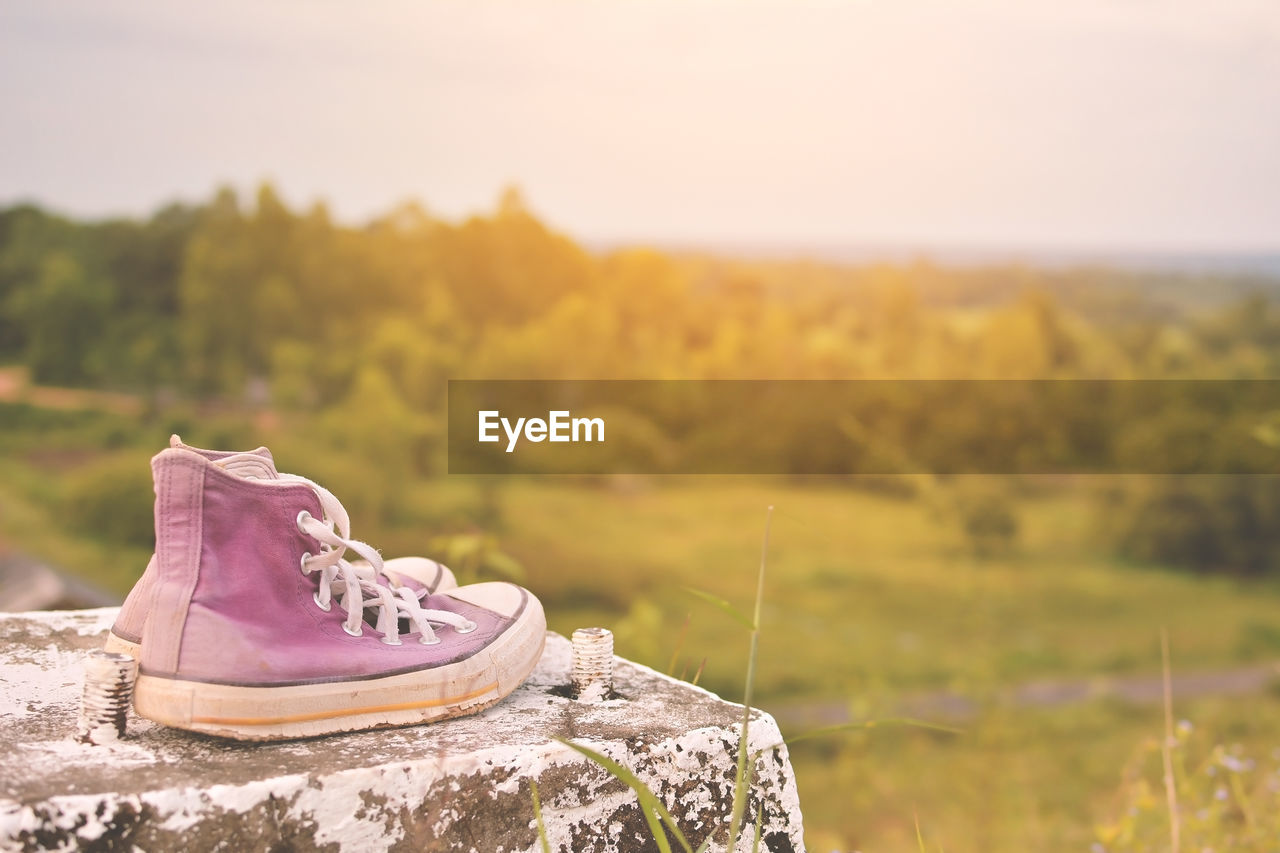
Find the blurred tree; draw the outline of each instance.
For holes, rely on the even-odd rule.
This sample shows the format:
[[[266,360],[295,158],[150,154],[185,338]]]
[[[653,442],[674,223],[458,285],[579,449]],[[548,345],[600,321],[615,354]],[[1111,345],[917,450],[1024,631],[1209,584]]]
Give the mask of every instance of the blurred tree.
[[[109,282],[88,276],[74,258],[63,252],[53,252],[43,259],[36,279],[15,289],[9,296],[7,313],[21,322],[25,335],[25,360],[35,381],[59,384],[76,384],[101,378],[109,368],[102,360],[101,343],[103,328],[114,299],[114,291]]]
[[[1242,575],[1274,574],[1280,570],[1280,476],[1216,476],[1212,477],[1162,477],[1131,486],[1114,529],[1118,551],[1131,559],[1204,573],[1224,573]]]
[[[67,480],[62,506],[72,526],[94,538],[118,544],[152,547],[154,543],[154,501],[150,470],[146,456],[131,451],[108,456],[73,473]]]
[[[1041,290],[1025,291],[1016,302],[993,315],[986,331],[983,350],[984,375],[994,378],[1044,378],[1070,375],[1072,369],[1077,366],[1078,348],[1062,312],[1049,294]]]
[[[593,264],[585,252],[570,240],[551,231],[529,213],[518,190],[510,188],[504,192],[497,215],[491,219],[473,218],[457,228],[441,228],[432,233],[440,266],[440,277],[452,292],[464,320],[473,326],[492,323],[511,325],[526,322],[551,309],[565,294],[585,291],[593,278]]]

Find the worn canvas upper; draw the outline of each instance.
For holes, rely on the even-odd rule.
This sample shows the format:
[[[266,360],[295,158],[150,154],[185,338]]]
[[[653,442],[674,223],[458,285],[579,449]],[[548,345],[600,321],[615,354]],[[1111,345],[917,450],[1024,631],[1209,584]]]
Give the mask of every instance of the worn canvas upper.
[[[385,578],[396,586],[407,586],[420,596],[456,587],[456,581],[452,573],[440,563],[423,557],[401,557],[388,560],[384,563]],[[280,479],[271,452],[264,446],[245,452],[208,450],[185,445],[175,434],[170,441],[171,447],[183,449],[196,453],[237,476],[249,479]],[[141,576],[127,596],[111,629],[112,634],[131,643],[140,643],[147,616],[151,606],[155,578],[155,557],[153,554]]]
[[[147,615],[150,608],[155,575],[155,558],[153,554],[141,576],[125,599],[110,632],[123,639],[136,644],[140,642]],[[172,435],[170,441],[171,447],[186,449],[214,462],[235,457],[254,457],[262,461],[255,473],[259,476],[274,476],[276,472],[273,456],[267,448],[261,446],[253,450],[243,452],[207,450],[184,445],[178,435]],[[233,464],[232,469],[243,475],[252,469],[247,466]]]
[[[322,510],[317,494],[307,483],[242,478],[188,448],[169,448],[152,459],[156,493],[156,550],[151,611],[143,632],[141,667],[144,674],[218,683],[270,686],[375,677],[438,666],[470,656],[489,645],[518,617],[521,605],[501,615],[448,594],[428,596],[423,606],[458,613],[478,626],[467,634],[442,625],[435,645],[420,644],[417,634],[403,634],[401,645],[386,645],[378,632],[366,626],[362,636],[350,636],[342,626],[347,615],[336,601],[327,613],[316,602],[318,576],[303,574],[301,559],[320,550],[320,543],[300,530],[296,520],[302,510],[320,518]],[[512,586],[517,603],[528,594]]]

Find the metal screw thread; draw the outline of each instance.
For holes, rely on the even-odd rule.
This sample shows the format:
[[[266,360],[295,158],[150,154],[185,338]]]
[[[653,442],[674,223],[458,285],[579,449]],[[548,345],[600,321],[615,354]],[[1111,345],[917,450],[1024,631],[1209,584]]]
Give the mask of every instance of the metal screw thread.
[[[138,669],[137,661],[128,655],[93,649],[85,658],[85,674],[83,697],[76,738],[80,742],[100,745],[114,742],[125,734],[126,715]]]
[[[572,677],[574,691],[580,701],[596,702],[604,700],[612,690],[613,680],[613,634],[605,628],[594,627],[575,630],[572,635],[573,667]]]

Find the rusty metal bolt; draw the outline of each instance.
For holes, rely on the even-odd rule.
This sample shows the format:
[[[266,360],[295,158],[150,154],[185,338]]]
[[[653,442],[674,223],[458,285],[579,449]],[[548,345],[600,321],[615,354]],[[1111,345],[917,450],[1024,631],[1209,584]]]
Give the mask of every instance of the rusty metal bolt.
[[[603,701],[612,692],[613,680],[613,633],[605,628],[593,627],[575,630],[572,635],[573,669],[572,676],[574,692],[579,701],[590,703]]]
[[[125,734],[126,715],[138,669],[137,661],[128,655],[95,650],[88,653],[85,660],[85,679],[81,711],[77,728],[76,740],[82,743],[101,745],[113,743]]]

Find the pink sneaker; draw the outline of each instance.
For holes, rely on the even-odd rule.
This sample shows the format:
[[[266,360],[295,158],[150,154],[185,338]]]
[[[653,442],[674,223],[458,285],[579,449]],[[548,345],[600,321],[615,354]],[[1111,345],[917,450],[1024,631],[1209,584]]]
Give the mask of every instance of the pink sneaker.
[[[155,576],[155,558],[153,554],[143,573],[126,598],[105,642],[105,651],[123,653],[139,659],[140,643],[150,605]],[[424,557],[403,557],[385,560],[382,582],[394,588],[407,586],[420,596],[456,588],[458,583],[452,572],[441,563]],[[185,445],[176,434],[170,438],[170,446],[195,452],[230,472],[246,479],[303,479],[277,472],[271,452],[264,446],[248,452],[232,452],[207,450]],[[349,535],[349,521],[339,503],[333,498],[332,503],[341,514],[342,529]],[[363,559],[351,561],[359,568],[367,569],[368,565]]]
[[[408,587],[393,588],[377,580],[383,566],[375,549],[344,534],[341,525],[324,522],[326,504],[337,501],[311,482],[289,479],[245,479],[205,456],[182,447],[163,450],[152,462],[156,494],[156,548],[153,597],[143,632],[134,706],[141,715],[167,725],[243,740],[281,739],[424,722],[471,713],[494,704],[514,690],[532,670],[543,650],[546,626],[542,606],[528,591],[509,583],[476,584],[422,597]],[[372,577],[345,558],[349,550],[367,560]]]

